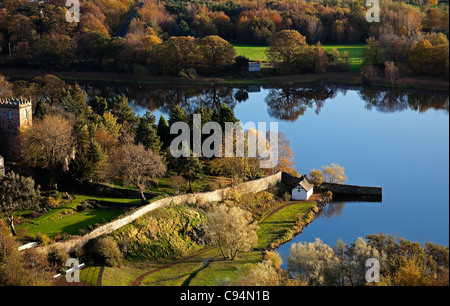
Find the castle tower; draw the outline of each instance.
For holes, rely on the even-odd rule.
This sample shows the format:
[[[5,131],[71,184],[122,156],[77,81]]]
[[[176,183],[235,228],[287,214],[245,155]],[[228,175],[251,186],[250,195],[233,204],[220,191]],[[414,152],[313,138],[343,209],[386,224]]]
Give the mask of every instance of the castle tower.
[[[21,98],[12,98],[8,99],[0,100],[0,149],[8,159],[17,160],[20,156],[20,142],[17,136],[20,128],[32,126],[32,103],[31,99],[29,100]]]

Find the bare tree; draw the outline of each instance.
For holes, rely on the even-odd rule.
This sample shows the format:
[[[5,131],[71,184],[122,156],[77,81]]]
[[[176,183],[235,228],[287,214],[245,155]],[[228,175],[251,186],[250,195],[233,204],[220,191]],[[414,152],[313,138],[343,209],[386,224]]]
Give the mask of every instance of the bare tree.
[[[32,127],[24,129],[20,131],[20,137],[23,143],[24,157],[29,160],[33,160],[36,162],[42,162],[44,167],[54,169],[62,164],[67,164],[66,160],[72,155],[74,147],[74,139],[72,134],[73,130],[73,125],[71,121],[59,115],[48,115],[41,120],[35,121]]]
[[[314,16],[308,16],[306,20],[307,25],[307,29],[311,43],[315,43],[319,40],[323,30],[323,27],[321,22],[320,19]]]
[[[385,63],[385,67],[384,72],[385,72],[385,76],[393,85],[395,82],[399,77],[399,69],[396,67],[394,62],[390,61],[386,61]]]
[[[338,164],[331,164],[331,166],[324,166],[322,169],[322,173],[324,177],[324,181],[331,183],[344,184],[347,180],[348,179],[345,173],[344,167],[343,167]]]
[[[256,232],[258,228],[257,222],[253,222],[251,213],[238,207],[227,207],[226,205],[222,205],[215,208],[207,214],[207,235],[217,247],[223,259],[225,260],[229,259],[233,261],[238,253],[248,251],[257,243],[258,237]]]
[[[176,189],[178,195],[180,193],[180,189],[184,187],[186,184],[186,180],[181,176],[174,176],[170,178],[170,182],[169,183],[172,188]]]
[[[150,181],[165,174],[166,170],[166,167],[162,160],[161,156],[150,150],[148,150],[141,144],[136,145],[134,144],[128,144],[123,146],[121,151],[122,159],[122,173],[130,182],[138,188],[143,204],[146,200],[145,193],[146,184]]]

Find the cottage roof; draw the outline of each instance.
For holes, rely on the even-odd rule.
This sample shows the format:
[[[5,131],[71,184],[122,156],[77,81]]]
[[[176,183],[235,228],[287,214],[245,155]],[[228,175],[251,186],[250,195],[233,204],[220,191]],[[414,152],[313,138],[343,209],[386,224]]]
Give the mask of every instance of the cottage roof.
[[[313,188],[313,186],[306,178],[302,180],[299,184],[302,188],[308,192],[309,191]]]

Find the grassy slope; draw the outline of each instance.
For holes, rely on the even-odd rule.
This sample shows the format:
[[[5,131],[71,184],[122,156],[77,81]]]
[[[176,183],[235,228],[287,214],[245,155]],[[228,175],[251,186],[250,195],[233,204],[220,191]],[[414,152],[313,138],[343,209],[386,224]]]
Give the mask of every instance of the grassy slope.
[[[207,258],[214,258],[207,267],[200,271],[190,280],[189,285],[196,286],[212,285],[218,279],[223,279],[227,278],[234,279],[237,277],[238,267],[247,264],[253,264],[262,261],[262,253],[259,251],[252,251],[239,254],[237,258],[233,261],[222,261],[216,248],[212,248],[185,261],[148,275],[142,280],[141,284],[146,285],[171,286],[181,286],[195,271],[199,269]],[[294,225],[296,215],[300,214],[306,216],[314,206],[315,202],[305,202],[291,205],[283,208],[267,218],[261,223],[258,232],[259,239],[258,244],[259,248],[266,247],[270,242],[282,237],[287,230]],[[147,271],[164,266],[167,263],[157,263],[143,270],[136,269],[137,262],[126,262],[125,266],[121,268],[107,268],[104,274],[103,285],[130,285],[134,278]]]
[[[357,44],[353,45],[324,45],[324,47],[329,53],[334,47],[340,52],[341,56],[345,51],[348,52],[350,59],[350,67],[351,71],[357,71],[360,69],[362,62],[362,52],[366,46],[363,44]],[[254,45],[234,44],[237,55],[247,56],[251,61],[259,61],[257,60],[267,61],[267,57],[265,53],[267,47],[265,46]]]

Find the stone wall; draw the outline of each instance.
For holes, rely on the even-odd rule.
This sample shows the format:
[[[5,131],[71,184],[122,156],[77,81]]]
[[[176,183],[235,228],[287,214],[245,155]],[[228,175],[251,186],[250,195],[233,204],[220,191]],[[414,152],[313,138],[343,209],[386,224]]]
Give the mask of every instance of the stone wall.
[[[79,188],[83,190],[85,194],[105,196],[109,197],[132,198],[141,198],[139,191],[135,190],[117,188],[96,183],[84,182]],[[144,194],[147,199],[148,200],[160,195],[161,194],[149,192],[145,192]]]
[[[282,181],[282,172],[277,172],[279,173],[260,179],[246,182],[235,186],[209,192],[190,194],[175,196],[161,199],[140,208],[128,215],[99,227],[88,234],[81,237],[74,238],[67,241],[54,243],[48,246],[38,248],[41,252],[46,253],[53,247],[61,248],[67,252],[70,252],[81,247],[90,240],[106,234],[109,234],[158,208],[170,205],[177,205],[187,203],[195,203],[198,201],[213,202],[225,200],[228,192],[233,188],[238,188],[241,193],[253,193],[265,190],[270,186]]]

